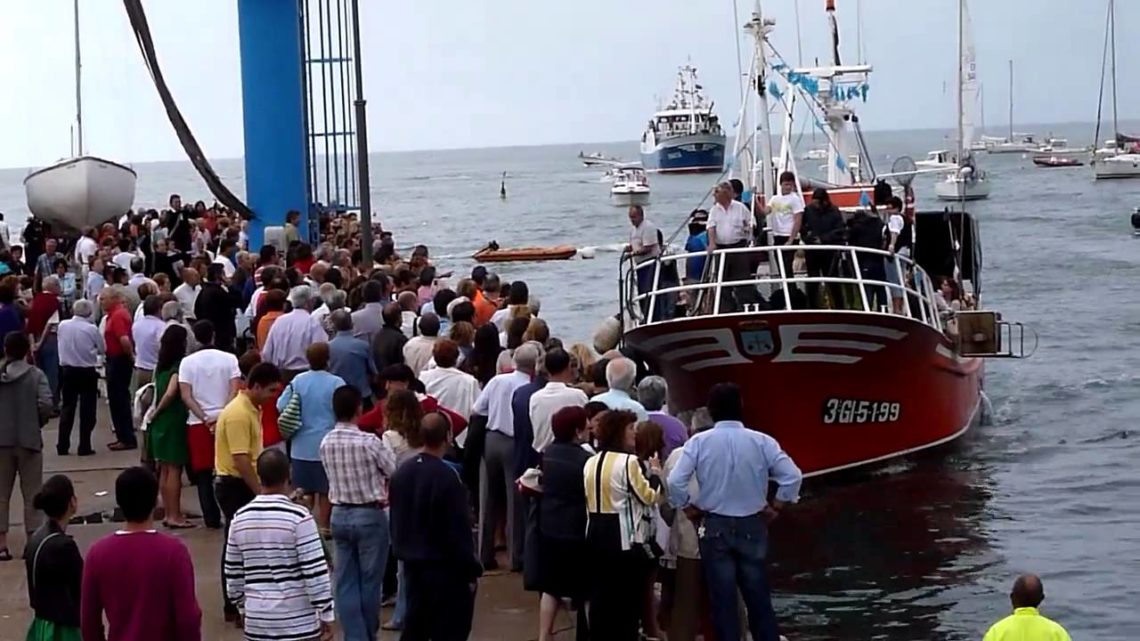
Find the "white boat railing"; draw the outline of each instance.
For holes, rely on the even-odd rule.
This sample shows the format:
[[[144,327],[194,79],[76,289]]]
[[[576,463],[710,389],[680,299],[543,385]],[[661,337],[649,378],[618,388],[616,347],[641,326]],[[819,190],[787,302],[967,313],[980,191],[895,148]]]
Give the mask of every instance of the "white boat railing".
[[[734,314],[775,314],[793,311],[836,311],[904,316],[943,331],[932,279],[921,267],[908,257],[881,250],[839,245],[786,245],[745,247],[666,255],[623,266],[622,300],[624,318],[631,320],[634,326],[689,317]],[[805,296],[806,304],[796,304],[797,295],[788,294],[789,287],[819,291],[831,290],[837,287],[853,293],[842,308],[821,308]],[[828,275],[788,274],[787,269],[798,252],[803,252],[805,259],[813,253],[824,253],[829,264]],[[678,278],[689,258],[706,257],[704,272],[697,278]],[[870,261],[881,261],[883,279],[864,277],[862,267],[870,267]],[[733,272],[747,271],[747,278],[726,281],[726,271],[731,263]],[[684,292],[689,300],[682,315],[674,313],[677,299]],[[741,303],[735,300],[735,292],[742,291],[755,302]],[[887,261],[895,261],[894,280],[888,280]],[[902,298],[901,311],[894,312],[891,300]],[[779,305],[770,304],[779,290],[785,292]],[[766,289],[772,293],[763,304],[761,289]],[[871,302],[876,293],[887,300]],[[638,275],[644,280],[640,288]],[[761,266],[767,263],[767,273]]]

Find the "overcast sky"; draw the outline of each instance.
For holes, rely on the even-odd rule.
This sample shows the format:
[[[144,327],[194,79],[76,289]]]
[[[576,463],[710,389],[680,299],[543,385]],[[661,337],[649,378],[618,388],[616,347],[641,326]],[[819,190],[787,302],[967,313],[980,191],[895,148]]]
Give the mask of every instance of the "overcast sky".
[[[574,0],[570,2],[523,0],[362,0],[366,92],[369,103],[370,148],[376,151],[629,140],[637,139],[658,97],[669,93],[677,66],[690,57],[724,121],[732,123],[738,102],[733,0]],[[1006,128],[1008,58],[1016,60],[1016,111],[1019,124],[1092,121],[1096,113],[1106,2],[1102,0],[975,0],[971,6],[989,130]],[[71,0],[0,0],[0,148],[0,167],[37,165],[68,155],[73,113]],[[863,46],[874,69],[869,103],[859,108],[866,129],[951,128],[954,119],[953,80],[956,61],[956,2],[952,0],[863,0]],[[177,100],[207,154],[215,159],[242,155],[236,0],[146,1],[160,62]],[[143,65],[119,0],[83,0],[85,127],[90,152],[130,161],[181,159],[183,155]],[[1140,71],[1130,62],[1140,57],[1140,43],[1124,25],[1140,25],[1140,2],[1122,2],[1118,5],[1121,119],[1140,116]],[[827,27],[822,0],[798,0],[806,60],[827,56]],[[796,57],[795,0],[765,0],[765,9],[778,20],[776,44],[787,57]],[[846,58],[855,59],[856,0],[838,0]],[[743,20],[751,0],[738,0]]]

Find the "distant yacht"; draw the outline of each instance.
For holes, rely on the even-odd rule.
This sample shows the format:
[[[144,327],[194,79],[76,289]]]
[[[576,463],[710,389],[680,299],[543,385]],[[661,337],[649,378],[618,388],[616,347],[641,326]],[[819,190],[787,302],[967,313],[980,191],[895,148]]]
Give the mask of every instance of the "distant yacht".
[[[723,170],[726,137],[717,116],[713,113],[713,104],[707,100],[698,81],[696,67],[685,65],[679,69],[673,96],[669,103],[654,113],[642,137],[641,148],[642,163],[647,170],[659,172],[719,172]]]

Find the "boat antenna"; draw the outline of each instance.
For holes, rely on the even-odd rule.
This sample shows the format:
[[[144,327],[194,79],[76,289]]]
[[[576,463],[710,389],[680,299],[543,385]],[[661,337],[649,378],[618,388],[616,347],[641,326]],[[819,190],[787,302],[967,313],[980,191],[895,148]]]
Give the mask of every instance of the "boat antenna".
[[[81,52],[79,6],[79,0],[74,0],[73,4],[74,16],[74,38],[75,72],[76,114],[77,156],[82,156],[84,152],[84,142],[82,118],[82,93],[81,70]]]
[[[797,47],[797,62],[798,66],[802,67],[804,63],[803,60],[803,49],[801,23],[799,3],[799,0],[794,0],[793,4],[794,8],[796,29]]]
[[[734,31],[736,51],[736,59],[738,71],[738,85],[740,101],[743,104],[745,100],[745,96],[747,80],[743,73],[742,58],[741,39],[740,35],[741,31],[739,16],[738,0],[733,0],[734,27]]]
[[[836,14],[835,0],[826,0],[826,10],[832,34],[833,58],[833,63],[836,67],[841,65],[840,44],[839,32]]]

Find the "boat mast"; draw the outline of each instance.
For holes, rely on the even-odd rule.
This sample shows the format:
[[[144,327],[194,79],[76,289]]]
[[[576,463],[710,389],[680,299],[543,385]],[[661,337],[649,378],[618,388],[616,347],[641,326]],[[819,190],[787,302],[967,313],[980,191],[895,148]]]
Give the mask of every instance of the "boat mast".
[[[963,114],[964,110],[963,80],[964,76],[963,60],[964,54],[964,6],[965,0],[959,0],[958,7],[958,72],[957,95],[957,156],[958,164],[961,168],[963,162],[964,132]]]
[[[80,28],[79,11],[79,0],[74,0],[73,4],[74,10],[74,34],[75,70],[76,115],[77,143],[78,156],[84,155],[84,142],[82,118],[82,101]]]
[[[759,183],[761,193],[775,195],[778,188],[775,184],[775,178],[773,171],[774,155],[770,123],[770,115],[767,94],[767,64],[766,47],[768,27],[765,23],[760,0],[755,0],[754,13],[752,22],[755,40],[755,59],[756,71],[755,75],[757,98],[757,105],[756,109],[760,131],[764,138],[762,146],[761,179]],[[750,170],[755,174],[755,166]],[[753,183],[757,183],[754,176]],[[754,141],[755,144],[761,141]]]
[[[1013,82],[1013,61],[1011,58],[1008,62],[1009,70],[1009,104],[1008,108],[1009,112],[1009,142],[1014,143],[1014,131],[1013,118],[1014,114],[1013,99],[1013,91],[1014,87]]]
[[[1113,120],[1114,138],[1119,135],[1117,96],[1116,52],[1115,23],[1115,0],[1110,0],[1109,5],[1109,21],[1111,56],[1111,74],[1113,102]]]

